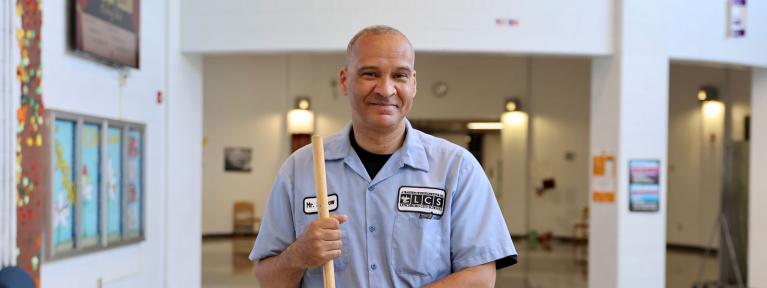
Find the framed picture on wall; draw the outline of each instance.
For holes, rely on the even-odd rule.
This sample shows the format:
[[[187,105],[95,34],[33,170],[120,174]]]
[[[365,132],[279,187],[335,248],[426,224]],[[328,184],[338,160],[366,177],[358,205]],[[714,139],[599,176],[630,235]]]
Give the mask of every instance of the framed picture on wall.
[[[251,172],[251,161],[252,153],[251,148],[245,147],[226,147],[224,154],[224,165],[225,171],[230,172]]]
[[[70,10],[70,42],[73,49],[113,65],[139,68],[140,42],[140,0],[69,0]]]

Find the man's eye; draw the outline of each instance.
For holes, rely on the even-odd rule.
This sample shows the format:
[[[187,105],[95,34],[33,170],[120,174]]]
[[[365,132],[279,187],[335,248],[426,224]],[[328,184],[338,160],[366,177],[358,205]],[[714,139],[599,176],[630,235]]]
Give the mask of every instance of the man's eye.
[[[361,76],[368,78],[372,78],[377,76],[375,72],[364,72],[360,74],[363,75]]]
[[[397,79],[405,79],[409,78],[409,75],[405,73],[398,73],[393,76]]]

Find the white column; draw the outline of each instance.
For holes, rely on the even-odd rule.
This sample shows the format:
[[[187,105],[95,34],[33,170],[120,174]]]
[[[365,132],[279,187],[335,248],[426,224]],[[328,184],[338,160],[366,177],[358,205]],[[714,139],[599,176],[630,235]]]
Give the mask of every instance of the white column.
[[[165,238],[165,282],[163,287],[176,288],[201,287],[201,252],[202,170],[202,132],[203,126],[202,93],[202,57],[198,55],[190,55],[182,54],[180,48],[181,15],[182,5],[181,0],[169,0],[167,14],[167,58],[166,75],[167,79],[166,145],[165,153],[166,161],[165,179],[167,184],[164,204],[166,237]]]
[[[666,179],[668,108],[668,75],[669,63],[666,46],[665,0],[624,0],[616,2],[614,52],[612,57],[593,59],[592,70],[591,146],[592,156],[605,152],[616,156],[617,179],[614,202],[591,202],[589,245],[589,287],[601,288],[624,287],[665,287]],[[629,212],[628,166],[631,159],[655,159],[660,161],[660,207],[658,212]]]
[[[748,259],[748,287],[767,287],[767,262],[767,215],[767,179],[764,175],[767,175],[767,68],[752,68],[752,101],[750,159],[749,216],[749,225],[748,232],[749,236]]]
[[[18,61],[18,55],[13,33],[15,25],[18,20],[15,13],[14,1],[4,1],[0,6],[0,55],[0,92],[0,145],[0,268],[16,264],[15,250],[16,246],[16,226],[17,222],[16,215],[16,152],[16,129],[17,125],[16,110],[20,96],[18,89],[19,83],[15,78],[14,72]]]
[[[528,163],[528,118],[526,113],[522,112],[508,112],[503,115],[502,120],[504,127],[501,132],[502,176],[500,199],[500,205],[508,227],[511,234],[518,235],[523,235],[528,233],[528,228],[527,209],[528,203],[527,199],[528,171],[527,167]]]
[[[592,82],[590,139],[592,156],[604,153],[614,154],[618,150],[619,116],[619,68],[616,60],[609,58],[594,58],[592,62]],[[614,203],[595,203],[592,198],[590,202],[589,227],[589,275],[588,279],[589,287],[617,287],[618,266],[617,241],[618,210]],[[590,183],[592,192],[594,187]]]

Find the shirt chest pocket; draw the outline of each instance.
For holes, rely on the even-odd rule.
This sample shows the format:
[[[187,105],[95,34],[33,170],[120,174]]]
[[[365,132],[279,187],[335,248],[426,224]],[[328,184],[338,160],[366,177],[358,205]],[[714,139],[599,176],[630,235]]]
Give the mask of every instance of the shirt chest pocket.
[[[446,270],[450,269],[449,257],[450,253],[450,247],[446,240],[448,237],[442,229],[440,221],[433,219],[421,219],[401,214],[396,216],[394,225],[392,231],[392,263],[397,274],[418,282],[418,278],[424,278],[420,280],[432,279]]]

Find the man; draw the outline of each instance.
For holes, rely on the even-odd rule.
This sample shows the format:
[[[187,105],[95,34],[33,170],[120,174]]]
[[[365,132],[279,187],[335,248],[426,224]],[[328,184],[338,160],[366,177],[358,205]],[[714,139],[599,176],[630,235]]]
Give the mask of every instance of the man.
[[[495,270],[516,263],[516,253],[490,184],[476,159],[463,148],[413,129],[405,117],[412,107],[416,91],[415,53],[412,45],[402,33],[391,27],[373,26],[364,29],[352,38],[347,48],[346,66],[340,70],[339,81],[352,109],[352,121],[342,132],[325,139],[325,158],[330,210],[335,216],[317,220],[311,146],[301,148],[288,158],[279,172],[267,205],[264,220],[250,258],[257,262],[256,275],[263,287],[322,287],[323,279],[321,264],[333,259],[337,287],[493,287],[495,280]]]

